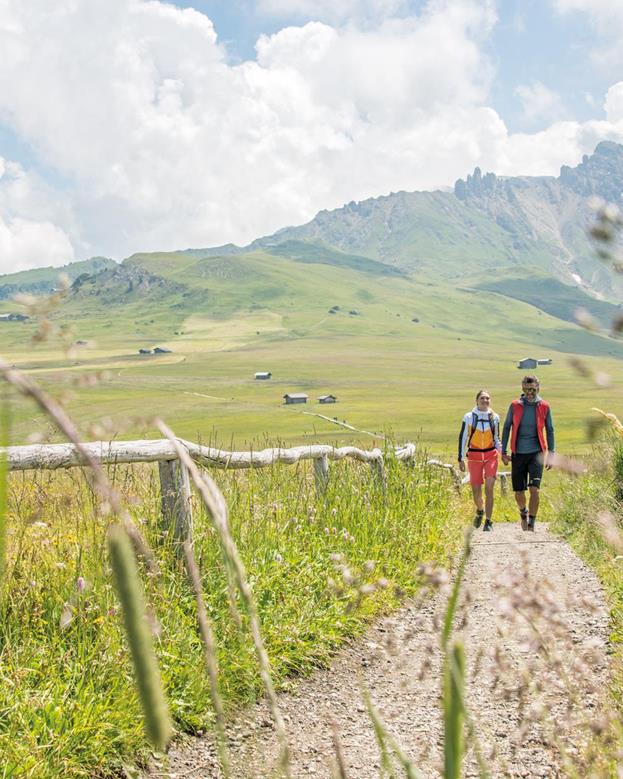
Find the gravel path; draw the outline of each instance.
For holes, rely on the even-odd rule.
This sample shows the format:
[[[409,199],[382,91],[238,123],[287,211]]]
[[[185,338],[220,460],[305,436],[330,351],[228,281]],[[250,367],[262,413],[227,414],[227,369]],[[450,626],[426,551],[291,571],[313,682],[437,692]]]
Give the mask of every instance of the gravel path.
[[[603,595],[596,577],[562,541],[551,535],[542,523],[534,534],[522,533],[518,525],[496,523],[494,533],[476,533],[466,573],[465,590],[456,633],[464,639],[468,663],[468,703],[482,753],[492,777],[551,777],[568,775],[565,766],[578,763],[589,732],[602,726],[601,700],[607,686],[607,651],[608,620]],[[439,618],[443,614],[447,585],[431,596],[409,604],[371,628],[364,637],[341,651],[330,668],[300,682],[295,692],[279,696],[291,743],[293,777],[331,777],[335,758],[330,722],[335,722],[348,779],[380,779],[380,754],[360,692],[364,686],[388,727],[424,777],[439,777],[441,754]],[[257,779],[272,776],[278,752],[267,707],[261,702],[230,728],[229,750],[235,779]],[[168,768],[153,769],[150,776],[202,779],[218,776],[212,743],[205,739],[172,749]],[[478,776],[474,747],[470,748],[465,765],[465,776]]]

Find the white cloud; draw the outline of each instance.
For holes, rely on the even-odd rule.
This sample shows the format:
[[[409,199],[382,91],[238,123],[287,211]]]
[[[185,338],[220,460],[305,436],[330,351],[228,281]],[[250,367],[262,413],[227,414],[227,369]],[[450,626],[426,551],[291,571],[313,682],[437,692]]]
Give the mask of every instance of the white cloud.
[[[121,257],[139,251],[246,242],[284,226],[308,221],[318,210],[400,189],[425,189],[450,184],[476,165],[501,173],[557,173],[560,163],[574,164],[603,137],[623,140],[617,86],[608,95],[609,119],[601,123],[558,122],[539,134],[510,136],[500,116],[486,105],[493,72],[482,45],[496,20],[492,5],[474,0],[431,0],[418,16],[382,19],[375,24],[334,27],[317,21],[259,38],[256,59],[231,66],[208,17],[190,9],[184,10],[152,0],[57,0],[9,0],[0,4],[0,115],[35,153],[45,169],[55,169],[65,182],[61,191],[22,169],[0,180],[0,216],[5,232],[42,236],[47,224],[49,253],[42,264],[61,257],[70,242],[76,255],[103,254]],[[8,269],[8,240],[0,244],[0,271]],[[25,258],[38,252],[20,249]]]
[[[518,86],[515,91],[522,103],[524,119],[528,122],[547,121],[553,121],[561,118],[565,111],[560,96],[552,90],[539,81],[536,81],[531,84]]]
[[[75,258],[71,239],[58,223],[72,224],[71,214],[62,198],[48,188],[38,176],[25,172],[20,164],[0,158],[0,272],[13,272],[33,267],[65,264]]]
[[[605,68],[615,68],[623,64],[623,51],[621,47],[621,38],[623,34],[623,3],[619,0],[553,0],[554,6],[560,13],[580,12],[587,15],[595,30],[603,38],[593,49],[593,60]]]
[[[64,232],[57,226],[49,222],[38,222],[17,218],[8,221],[0,216],[0,256],[2,260],[2,272],[9,273],[39,267],[50,266],[60,266],[75,259],[72,246]]]
[[[608,121],[614,123],[623,121],[623,81],[620,81],[609,88],[607,93],[604,107],[605,109]]]

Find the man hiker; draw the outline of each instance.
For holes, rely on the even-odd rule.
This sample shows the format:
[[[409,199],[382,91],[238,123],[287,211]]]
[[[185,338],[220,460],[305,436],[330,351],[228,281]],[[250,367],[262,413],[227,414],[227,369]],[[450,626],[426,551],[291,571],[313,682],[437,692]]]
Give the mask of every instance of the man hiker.
[[[512,402],[507,413],[502,434],[502,461],[506,465],[511,461],[512,484],[520,516],[522,530],[534,531],[539,504],[539,493],[544,465],[548,471],[552,466],[547,462],[548,452],[554,452],[554,431],[550,405],[539,396],[539,379],[533,375],[526,375],[522,381],[522,396]],[[511,441],[511,457],[506,453],[510,434]],[[529,501],[526,507],[526,489],[529,489]]]

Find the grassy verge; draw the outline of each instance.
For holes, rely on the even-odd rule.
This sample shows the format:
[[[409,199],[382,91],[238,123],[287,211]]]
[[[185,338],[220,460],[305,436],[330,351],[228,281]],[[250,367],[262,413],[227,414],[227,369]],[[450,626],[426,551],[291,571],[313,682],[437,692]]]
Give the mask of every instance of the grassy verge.
[[[137,695],[106,554],[106,523],[94,509],[95,500],[81,471],[14,475],[9,479],[7,565],[0,610],[0,777],[108,777],[147,752]],[[360,633],[372,617],[391,608],[417,588],[415,569],[418,561],[434,559],[443,563],[455,550],[462,533],[446,474],[418,464],[413,468],[389,460],[385,491],[373,481],[369,468],[356,463],[333,464],[327,496],[317,499],[309,464],[215,475],[230,507],[232,532],[246,567],[262,620],[264,636],[277,686],[286,687],[293,675],[304,674],[325,663],[345,640]],[[160,531],[157,470],[146,466],[111,470],[111,477],[131,508],[133,517],[156,551],[162,572],[158,577],[145,574],[146,594],[156,624],[156,648],[171,712],[179,731],[193,732],[213,727],[213,714],[197,628],[193,595],[170,542]],[[221,692],[229,709],[254,699],[262,690],[247,627],[232,620],[227,599],[227,584],[214,531],[197,502],[195,506],[195,551],[202,573],[206,605],[217,634]]]
[[[574,480],[566,480],[559,485],[556,510],[550,520],[550,529],[564,538],[584,561],[594,569],[604,589],[610,614],[611,674],[610,696],[616,719],[620,720],[623,710],[623,561],[615,550],[607,543],[598,519],[601,512],[609,512],[619,528],[623,528],[623,506],[620,501],[620,477],[623,470],[617,466],[617,459],[620,464],[623,450],[620,444],[613,446],[604,445],[595,452],[596,465],[602,465],[596,471]],[[616,751],[611,745],[606,738],[606,744],[601,743],[594,759],[601,763],[609,761]],[[623,744],[623,735],[620,728],[616,728],[614,738],[619,749]]]

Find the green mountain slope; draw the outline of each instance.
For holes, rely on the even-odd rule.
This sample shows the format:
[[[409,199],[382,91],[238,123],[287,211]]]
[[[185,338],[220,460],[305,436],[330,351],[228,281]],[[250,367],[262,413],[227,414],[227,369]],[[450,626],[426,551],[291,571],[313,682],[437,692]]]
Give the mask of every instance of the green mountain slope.
[[[382,263],[303,243],[291,242],[266,250],[226,256],[197,258],[188,253],[136,254],[117,267],[77,278],[56,317],[73,321],[89,338],[116,337],[123,333],[128,346],[144,346],[146,339],[174,345],[177,337],[186,342],[194,330],[201,339],[220,322],[228,322],[234,334],[240,326],[246,332],[255,321],[257,334],[273,341],[300,340],[320,334],[329,341],[335,337],[366,338],[374,335],[427,338],[435,341],[446,338],[480,338],[480,327],[486,321],[492,344],[502,339],[525,341],[566,352],[623,355],[623,344],[601,335],[589,334],[571,323],[576,309],[582,307],[592,312],[606,326],[618,309],[541,273],[526,280],[509,275],[484,280],[479,276],[465,288],[440,278],[432,281]],[[540,322],[538,337],[534,330],[535,308],[552,316]],[[534,307],[532,317],[525,317],[525,303]]]
[[[137,254],[117,267],[78,277],[54,317],[58,324],[71,325],[71,340],[88,341],[88,345],[68,355],[54,339],[33,348],[31,341],[37,322],[0,322],[0,354],[54,390],[70,385],[75,395],[67,409],[87,431],[94,419],[111,419],[120,424],[125,438],[159,435],[150,419],[156,414],[164,415],[179,435],[192,439],[215,440],[226,446],[255,447],[261,434],[294,442],[334,439],[335,427],[282,404],[283,393],[301,390],[310,396],[308,411],[326,411],[316,405],[318,394],[336,393],[339,404],[330,413],[368,430],[392,426],[404,437],[424,436],[425,441],[446,448],[477,387],[487,386],[501,406],[515,389],[518,376],[516,361],[527,354],[554,357],[542,378],[550,393],[569,399],[557,424],[563,441],[582,442],[577,416],[596,402],[581,394],[566,355],[579,355],[596,369],[616,374],[623,358],[623,342],[584,330],[517,299],[476,288],[480,275],[466,289],[440,277],[387,273],[374,263],[365,270],[318,260],[312,251],[312,263],[259,250],[235,255],[197,258],[188,253]],[[15,441],[23,441],[38,421],[28,403],[19,400],[12,411]],[[105,371],[107,378],[91,390],[82,389],[82,374]],[[615,386],[600,402],[617,412]],[[255,382],[252,377],[257,370],[272,371],[271,382]],[[138,354],[157,346],[169,350],[159,354]],[[342,254],[321,255],[341,263]]]
[[[610,327],[615,317],[621,313],[621,307],[591,297],[579,289],[562,283],[556,279],[544,275],[536,270],[527,277],[492,277],[475,285],[478,289],[491,291],[515,300],[523,301],[557,318],[576,323],[578,311],[586,311],[600,327],[606,329]]]
[[[72,281],[84,273],[96,273],[105,269],[114,267],[118,264],[114,260],[102,257],[94,257],[88,260],[73,262],[61,267],[44,267],[10,274],[0,275],[0,300],[5,300],[19,293],[25,293],[37,295],[47,294],[58,285],[59,276],[65,275]]]

